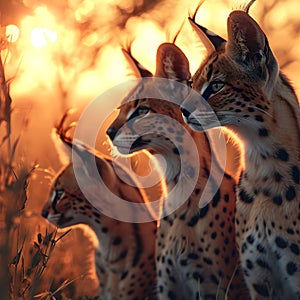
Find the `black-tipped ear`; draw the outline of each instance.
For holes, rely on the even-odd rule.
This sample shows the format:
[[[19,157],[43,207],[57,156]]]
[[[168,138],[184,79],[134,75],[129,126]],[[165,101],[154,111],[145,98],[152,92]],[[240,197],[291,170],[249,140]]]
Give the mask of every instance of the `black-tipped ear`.
[[[72,139],[69,133],[69,132],[73,127],[74,129],[75,124],[74,122],[66,126],[66,121],[70,114],[72,114],[73,110],[74,109],[69,109],[69,110],[65,112],[60,121],[55,127],[55,131],[54,131],[56,135],[64,146],[65,146],[67,152],[68,151],[71,149],[72,149]]]
[[[156,71],[155,76],[174,80],[185,83],[190,80],[191,76],[189,69],[189,62],[187,58],[183,52],[176,45],[172,43],[162,43],[159,47],[157,51],[156,62]]]
[[[221,37],[213,32],[202,26],[196,23],[194,18],[188,17],[189,21],[192,27],[195,31],[201,40],[207,50],[208,54],[209,54],[215,51],[223,51],[225,50],[226,40]]]
[[[154,75],[149,71],[136,60],[133,56],[131,52],[131,49],[126,50],[123,48],[122,47],[122,51],[124,55],[131,67],[134,71],[137,77],[151,77]]]
[[[229,16],[227,24],[228,30],[228,34],[227,53],[231,58],[244,66],[249,71],[261,79],[270,79],[277,74],[278,68],[277,63],[273,55],[269,46],[268,41],[264,33],[256,22],[246,12],[237,10],[232,12]]]
[[[250,0],[248,4],[247,3],[244,9],[244,10],[248,15],[250,10],[250,9],[253,4],[254,4],[256,0]]]

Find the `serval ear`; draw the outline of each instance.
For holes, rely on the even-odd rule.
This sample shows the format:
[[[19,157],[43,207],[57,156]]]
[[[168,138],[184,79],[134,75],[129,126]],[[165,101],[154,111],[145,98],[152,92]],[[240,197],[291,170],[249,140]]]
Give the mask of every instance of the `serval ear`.
[[[182,83],[187,84],[191,81],[191,75],[189,69],[189,62],[187,58],[183,52],[176,45],[172,43],[164,43],[159,46],[157,51],[156,62],[156,68],[155,77],[160,77],[175,80]]]
[[[267,39],[264,33],[254,19],[251,18],[246,12],[237,10],[232,12],[229,16],[227,24],[228,35],[227,52],[232,59],[241,65],[247,72],[251,73],[252,77],[255,76],[257,80],[266,82],[266,85],[274,83],[278,72],[278,66],[275,58],[271,50]]]
[[[66,165],[70,163],[72,158],[72,148],[71,146],[72,142],[72,138],[70,137],[70,133],[71,129],[75,127],[75,122],[70,123],[66,126],[66,119],[73,113],[73,109],[68,109],[62,117],[59,123],[55,125],[55,126],[52,131],[51,136],[54,145],[57,151],[58,156],[60,161],[63,165]]]
[[[196,32],[207,51],[208,55],[216,51],[221,52],[225,50],[226,42],[226,40],[221,37],[213,32],[202,26],[196,23],[194,16],[193,18],[189,17],[188,19],[194,31]]]
[[[208,55],[216,51],[223,51],[225,50],[226,40],[204,27],[196,23],[195,19],[198,12],[200,8],[204,2],[204,0],[203,0],[199,2],[193,15],[190,15],[188,19],[193,29],[197,34],[205,47]]]
[[[149,71],[136,60],[133,56],[131,52],[131,48],[129,47],[127,50],[123,48],[122,47],[122,51],[127,61],[131,67],[137,77],[151,77],[154,75]]]
[[[73,140],[70,146],[74,152],[73,156],[73,164],[75,157],[79,158],[78,162],[80,166],[84,170],[85,174],[91,178],[97,178],[98,174],[102,177],[108,176],[106,177],[112,178],[108,175],[111,171],[110,162],[110,156],[100,153],[95,149],[92,148],[78,140]]]
[[[80,168],[84,170],[86,174],[92,177],[98,175],[94,171],[93,167],[96,163],[98,173],[101,174],[106,171],[107,167],[107,162],[111,158],[107,155],[103,154],[79,141],[73,139],[69,131],[77,125],[73,122],[66,125],[67,117],[71,114],[72,110],[68,110],[63,116],[60,121],[55,127],[56,139],[59,139],[60,144],[60,152],[63,151],[65,156],[68,158],[67,162],[70,163],[74,159],[73,155],[76,155],[76,158],[79,158]]]

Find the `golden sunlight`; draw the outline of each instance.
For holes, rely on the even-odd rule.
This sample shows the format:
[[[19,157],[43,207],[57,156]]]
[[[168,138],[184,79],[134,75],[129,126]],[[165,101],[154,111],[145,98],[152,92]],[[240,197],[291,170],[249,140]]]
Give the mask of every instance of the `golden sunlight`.
[[[133,42],[133,54],[141,60],[142,64],[146,67],[151,71],[154,72],[155,68],[155,62],[156,50],[160,44],[166,41],[166,35],[160,27],[155,22],[148,20],[143,20],[141,23],[141,18],[137,17],[133,17],[126,23],[127,30],[131,33]]]
[[[95,8],[95,6],[94,1],[90,0],[84,0],[76,10],[75,13],[75,19],[79,22],[83,23],[84,22],[92,15]]]
[[[0,54],[2,61],[5,63],[3,64],[7,64],[10,62],[12,54],[11,51],[11,45],[17,41],[19,37],[20,31],[18,27],[17,26],[13,24],[10,24],[6,26],[2,28],[1,27],[1,31],[3,28],[5,31],[4,36],[7,37],[2,40],[1,49],[0,48],[1,52]]]
[[[93,267],[93,244],[89,242],[89,232],[75,229],[60,240],[48,263],[48,254],[40,251],[54,240],[51,227],[41,215],[42,206],[49,196],[50,176],[59,170],[62,163],[51,139],[53,128],[69,108],[77,108],[76,112],[70,115],[70,122],[78,120],[85,107],[96,98],[104,94],[106,98],[101,98],[102,104],[96,115],[101,120],[106,116],[98,133],[96,149],[107,154],[111,145],[106,136],[106,129],[116,115],[114,110],[133,84],[130,80],[136,76],[122,53],[121,48],[131,47],[131,54],[149,71],[155,72],[156,53],[160,43],[173,42],[187,55],[193,75],[208,53],[196,33],[192,29],[188,21],[188,16],[192,16],[200,0],[49,0],[0,0],[1,32],[1,56],[13,106],[5,110],[5,114],[11,114],[11,135],[8,139],[15,147],[15,154],[9,159],[14,160],[8,172],[17,178],[19,166],[39,164],[39,172],[34,171],[34,177],[29,179],[28,198],[24,214],[19,209],[3,217],[6,207],[0,195],[0,207],[4,207],[0,213],[0,219],[9,220],[7,224],[14,224],[4,239],[2,234],[9,226],[1,223],[0,261],[3,262],[1,248],[6,242],[10,248],[3,269],[0,273],[0,299],[9,299],[1,295],[8,290],[18,300],[21,290],[23,299],[33,299],[49,290],[49,295],[64,299],[96,299],[98,291],[98,281],[82,274],[88,274]],[[300,94],[300,62],[299,58],[300,38],[299,0],[268,1],[255,1],[249,12],[265,31],[271,46],[285,74],[291,79],[298,94]],[[239,9],[251,0],[205,0],[196,15],[196,22],[227,39],[227,18],[232,9]],[[141,163],[138,156],[132,156],[134,169],[142,176],[149,171],[151,166]],[[240,163],[236,155],[235,146],[228,149],[227,163],[231,162],[235,169]],[[36,269],[25,266],[39,257],[43,258],[38,265],[42,270],[43,276],[35,279]],[[8,191],[7,202],[11,202],[14,187],[20,186],[21,190],[16,197],[23,196],[27,189],[27,185],[16,185]],[[3,280],[9,278],[8,272],[2,272],[8,267],[15,271],[16,278],[12,277],[6,288],[1,288]],[[21,231],[15,227],[15,219],[9,221],[10,216],[18,216]],[[20,259],[19,265],[11,262],[13,257]],[[0,101],[0,116],[4,107]],[[16,165],[16,174],[11,172]],[[0,121],[1,129],[5,123]],[[144,151],[142,156],[149,157]],[[0,172],[3,165],[0,160]],[[25,273],[28,278],[22,277]]]
[[[51,30],[44,28],[34,28],[31,33],[30,38],[31,42],[34,47],[39,48],[44,47],[50,44],[53,44],[57,39],[57,33]]]
[[[16,42],[19,36],[19,29],[16,25],[12,24],[6,26],[6,34],[8,42],[12,43]]]
[[[21,21],[21,25],[23,30],[23,37],[30,39],[32,45],[36,48],[41,48],[52,44],[56,41],[58,37],[57,30],[57,23],[55,18],[53,14],[49,10],[46,6],[40,6],[34,9],[34,14],[26,17]],[[26,39],[22,41],[26,44]]]

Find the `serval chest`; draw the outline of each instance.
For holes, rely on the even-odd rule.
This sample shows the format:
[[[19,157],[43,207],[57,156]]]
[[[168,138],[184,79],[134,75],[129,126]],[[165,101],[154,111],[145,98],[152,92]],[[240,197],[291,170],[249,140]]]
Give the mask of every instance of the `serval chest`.
[[[200,93],[198,99],[188,99],[182,109],[186,122],[195,130],[203,130],[203,125],[208,127],[225,126],[237,134],[243,146],[244,168],[237,189],[237,207],[236,222],[237,238],[244,275],[252,299],[300,299],[300,259],[299,255],[300,239],[299,225],[300,219],[299,211],[300,197],[299,179],[300,131],[300,113],[298,100],[293,89],[283,74],[278,71],[278,65],[269,45],[266,37],[256,22],[245,12],[235,11],[228,18],[228,41],[224,49],[219,49],[212,43],[215,48],[194,76],[194,88]],[[203,112],[202,100],[209,104],[213,110]],[[213,115],[218,117],[218,122],[210,122]]]
[[[121,153],[133,152],[144,149],[161,158],[168,187],[168,196],[163,206],[160,223],[157,233],[156,249],[158,290],[159,299],[223,299],[229,291],[230,299],[237,299],[244,292],[241,281],[236,277],[231,285],[232,279],[238,266],[238,260],[235,242],[235,204],[234,181],[231,177],[224,173],[214,160],[206,134],[193,132],[184,124],[178,104],[158,99],[144,97],[139,94],[138,100],[132,101],[125,99],[119,109],[119,115],[111,125],[107,132],[114,144]],[[158,50],[156,74],[167,76],[168,72],[164,69],[165,55],[171,55],[174,69],[171,73],[179,81],[183,82],[188,76],[183,70],[188,70],[187,61],[180,50],[175,45],[166,43],[161,45]],[[172,94],[177,83],[165,81],[160,95],[167,91]],[[181,88],[177,102],[183,99],[183,92],[187,91],[186,86]],[[147,88],[142,83],[140,87],[141,92]],[[179,68],[175,68],[179,62],[183,65]],[[223,179],[218,182],[217,173]],[[157,91],[161,88],[159,84],[155,86]],[[155,80],[146,82],[153,85]],[[209,186],[210,193],[205,189]],[[139,92],[139,85],[135,88]],[[210,176],[214,169],[214,176]]]

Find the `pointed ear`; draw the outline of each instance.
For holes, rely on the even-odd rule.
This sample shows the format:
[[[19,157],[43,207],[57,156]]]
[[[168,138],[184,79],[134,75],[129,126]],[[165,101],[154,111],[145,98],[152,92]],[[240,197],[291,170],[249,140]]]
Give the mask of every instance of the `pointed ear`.
[[[216,51],[220,52],[225,50],[226,40],[211,31],[195,22],[194,18],[188,17],[189,21],[193,29],[197,34],[201,40],[207,50],[208,54],[208,55]]]
[[[76,144],[68,137],[60,135],[60,142],[62,146],[60,147],[63,147],[64,153],[69,159],[69,163],[72,163],[73,158],[74,159],[73,155],[75,155],[77,163],[78,164],[73,164],[74,170],[76,167],[76,169],[79,173],[77,174],[82,174],[84,171],[85,175],[91,176],[90,175],[89,167],[92,161],[92,155],[88,152],[87,152],[83,146]],[[72,150],[75,150],[73,154]]]
[[[70,130],[75,126],[75,123],[73,122],[67,126],[65,125],[67,117],[74,111],[73,109],[69,109],[69,110],[65,112],[58,124],[56,124],[52,131],[51,137],[55,147],[58,153],[61,163],[65,165],[70,163],[70,162],[72,158],[72,139],[70,138],[69,131]]]
[[[155,76],[164,78],[171,79],[181,82],[186,83],[190,80],[191,76],[189,69],[189,61],[185,55],[175,44],[171,43],[164,43],[159,46],[157,51],[156,62],[156,71]]]
[[[154,75],[144,67],[132,56],[131,49],[126,50],[122,48],[122,51],[126,59],[137,77],[151,77]]]
[[[58,136],[57,131],[56,129],[53,129],[51,134],[51,138],[52,140],[58,155],[60,162],[64,165],[66,165],[70,163],[71,159],[71,148]]]
[[[77,161],[80,163],[86,174],[92,178],[96,178],[98,174],[103,175],[107,175],[110,169],[111,169],[110,164],[110,157],[104,154],[100,153],[96,150],[91,148],[80,141],[78,140],[73,140],[71,146],[79,160]]]
[[[269,46],[268,41],[264,33],[256,22],[244,11],[233,11],[229,16],[227,24],[228,34],[227,53],[232,59],[241,64],[250,72],[254,75],[258,76],[259,79],[264,80],[269,80],[275,77],[278,71],[278,66]]]

